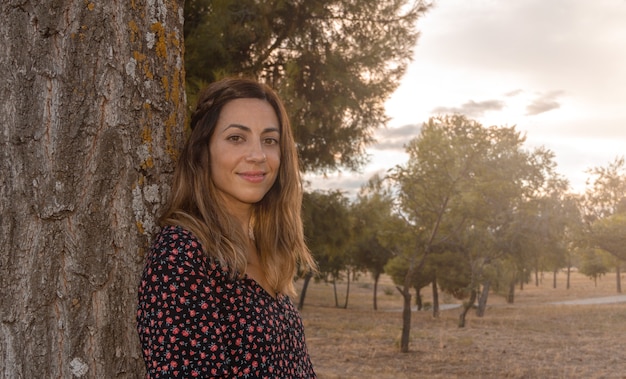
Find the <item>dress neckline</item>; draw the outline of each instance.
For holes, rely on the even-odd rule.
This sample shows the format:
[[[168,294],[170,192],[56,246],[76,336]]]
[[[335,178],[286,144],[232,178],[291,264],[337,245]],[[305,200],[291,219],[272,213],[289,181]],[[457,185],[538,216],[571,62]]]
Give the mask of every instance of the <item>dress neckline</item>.
[[[284,296],[281,292],[276,292],[276,297],[272,296],[269,292],[254,279],[249,276],[248,274],[244,274],[243,276],[243,280],[248,281],[250,286],[252,290],[259,289],[259,291],[253,291],[256,293],[262,294],[266,297],[270,299],[275,302],[281,302],[283,296]]]

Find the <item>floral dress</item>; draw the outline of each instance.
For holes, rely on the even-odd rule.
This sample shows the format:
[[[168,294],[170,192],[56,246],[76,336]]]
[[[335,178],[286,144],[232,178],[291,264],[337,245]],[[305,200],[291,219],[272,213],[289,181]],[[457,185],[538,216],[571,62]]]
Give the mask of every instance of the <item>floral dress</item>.
[[[158,234],[148,255],[138,293],[137,327],[147,370],[147,378],[316,378],[306,347],[301,317],[288,296],[279,293],[276,298],[268,294],[260,285],[250,278],[232,279],[227,269],[205,255],[198,240],[189,232],[177,226],[166,226]]]

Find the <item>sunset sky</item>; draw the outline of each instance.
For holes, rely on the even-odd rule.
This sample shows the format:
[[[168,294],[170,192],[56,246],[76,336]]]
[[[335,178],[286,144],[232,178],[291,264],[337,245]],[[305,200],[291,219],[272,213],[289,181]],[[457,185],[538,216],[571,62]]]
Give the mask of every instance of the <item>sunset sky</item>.
[[[381,129],[377,134],[378,144],[367,149],[372,161],[359,173],[344,172],[331,175],[326,179],[310,176],[306,177],[316,189],[340,189],[352,194],[373,174],[407,162],[403,144],[418,134],[420,125],[432,116],[459,112],[485,125],[514,126],[527,135],[526,149],[543,146],[554,152],[558,172],[570,181],[572,192],[584,192],[587,168],[607,165],[626,153],[626,0],[437,0],[434,7],[417,23],[421,34],[415,49],[414,59],[398,89],[386,104],[387,113],[392,119],[387,129]]]

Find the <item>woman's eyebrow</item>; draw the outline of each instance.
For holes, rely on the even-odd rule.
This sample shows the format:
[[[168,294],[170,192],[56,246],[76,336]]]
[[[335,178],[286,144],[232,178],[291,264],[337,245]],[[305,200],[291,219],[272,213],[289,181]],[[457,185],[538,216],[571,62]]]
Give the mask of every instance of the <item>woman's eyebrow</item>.
[[[232,128],[238,129],[247,132],[251,132],[251,128],[248,127],[244,125],[238,124],[230,124],[223,130],[226,131]],[[265,128],[262,132],[262,134],[271,133],[273,132],[280,133],[280,129],[277,127],[267,127],[269,128]]]

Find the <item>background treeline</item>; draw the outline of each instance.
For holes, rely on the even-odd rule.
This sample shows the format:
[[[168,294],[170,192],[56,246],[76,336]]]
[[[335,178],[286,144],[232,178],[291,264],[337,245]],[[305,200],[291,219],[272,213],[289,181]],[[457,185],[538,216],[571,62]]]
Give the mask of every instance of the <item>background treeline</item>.
[[[404,331],[409,332],[412,290],[419,308],[422,288],[431,286],[434,317],[439,313],[438,292],[442,291],[464,300],[458,326],[465,326],[465,317],[470,308],[477,305],[479,317],[484,313],[490,291],[496,291],[513,304],[516,289],[530,282],[538,286],[541,273],[552,272],[555,286],[557,273],[565,269],[569,289],[569,273],[575,269],[594,279],[609,272],[616,272],[616,292],[621,292],[621,269],[626,259],[626,168],[622,157],[607,165],[589,170],[588,188],[584,194],[569,193],[567,181],[557,173],[551,152],[541,148],[530,151],[524,148],[524,137],[512,127],[485,127],[460,115],[432,118],[423,125],[418,135],[407,144],[408,162],[388,170],[387,175],[373,177],[360,191],[355,199],[340,191],[317,191],[306,194],[304,209],[306,235],[322,270],[318,279],[334,283],[338,280],[351,282],[358,273],[370,273],[376,282],[382,273],[390,275],[404,296],[406,315]],[[343,304],[336,300],[336,306],[348,306],[348,293]],[[376,308],[376,284],[372,306]]]

